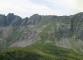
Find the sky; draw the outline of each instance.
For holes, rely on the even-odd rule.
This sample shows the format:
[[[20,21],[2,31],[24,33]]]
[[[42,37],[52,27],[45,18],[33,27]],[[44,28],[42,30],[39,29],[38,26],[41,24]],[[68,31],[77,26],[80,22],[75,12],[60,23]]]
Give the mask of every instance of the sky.
[[[0,0],[0,14],[3,14],[7,15],[9,13],[15,13],[13,14],[18,15],[24,18],[25,17],[29,17],[34,14],[45,15],[58,15],[56,16],[68,15],[77,14],[75,13],[83,12],[83,7],[82,3],[83,5],[83,0]]]

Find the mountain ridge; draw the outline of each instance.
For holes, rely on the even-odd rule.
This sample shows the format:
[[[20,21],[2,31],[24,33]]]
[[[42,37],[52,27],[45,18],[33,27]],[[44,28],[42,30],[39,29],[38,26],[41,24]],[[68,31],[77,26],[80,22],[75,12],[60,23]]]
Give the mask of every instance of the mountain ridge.
[[[29,17],[24,18],[24,19],[19,16],[12,14],[14,13],[9,13],[7,16],[3,15],[0,14],[0,24],[1,22],[0,27],[0,47],[1,47],[0,49],[3,49],[8,47],[19,46],[24,47],[28,45],[36,43],[40,43],[45,44],[43,43],[48,43],[52,44],[56,46],[63,47],[67,48],[72,49],[78,52],[83,52],[83,36],[82,38],[83,34],[83,26],[82,28],[83,24],[82,24],[83,22],[83,14],[82,12],[74,15],[67,16],[63,16],[45,15],[47,16],[35,14],[28,18]]]

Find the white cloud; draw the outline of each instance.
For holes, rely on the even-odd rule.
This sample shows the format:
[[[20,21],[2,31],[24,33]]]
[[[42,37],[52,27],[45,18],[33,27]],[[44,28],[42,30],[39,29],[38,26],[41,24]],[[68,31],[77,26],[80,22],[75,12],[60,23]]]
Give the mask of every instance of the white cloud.
[[[73,13],[83,12],[83,0],[76,0],[75,7],[74,8],[75,12]]]
[[[40,14],[41,15],[68,15],[81,11],[83,11],[82,7],[83,7],[81,4],[83,4],[80,2],[83,2],[82,0],[81,0],[78,2],[77,3],[78,0],[0,0],[0,14],[6,14],[7,15],[9,13],[13,13],[22,17],[27,17],[28,15],[28,17],[36,13]],[[79,9],[80,4],[81,6]]]

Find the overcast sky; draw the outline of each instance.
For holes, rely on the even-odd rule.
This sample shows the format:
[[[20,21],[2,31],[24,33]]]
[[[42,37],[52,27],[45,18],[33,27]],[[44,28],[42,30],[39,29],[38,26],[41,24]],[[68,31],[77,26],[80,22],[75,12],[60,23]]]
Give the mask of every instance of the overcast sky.
[[[75,14],[79,12],[83,12],[83,0],[0,0],[0,14],[3,14],[7,15],[9,13],[15,13],[13,14],[18,15],[24,18],[25,17],[29,17],[34,14],[45,15],[58,15],[59,16],[64,15],[68,15]]]

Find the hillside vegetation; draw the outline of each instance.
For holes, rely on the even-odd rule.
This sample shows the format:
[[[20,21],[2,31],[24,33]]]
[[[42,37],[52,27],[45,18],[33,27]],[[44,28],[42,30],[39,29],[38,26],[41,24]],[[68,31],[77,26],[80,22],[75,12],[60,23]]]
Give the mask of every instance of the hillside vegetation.
[[[63,48],[61,47],[57,47],[53,45],[49,44],[43,44],[35,43],[37,44],[33,44],[29,46],[23,48],[21,47],[13,47],[0,51],[0,60],[20,60],[18,59],[23,60],[82,60],[83,59],[83,55],[77,53],[70,49]]]

